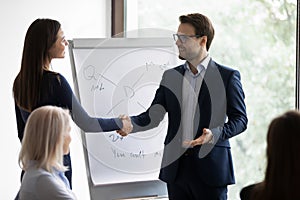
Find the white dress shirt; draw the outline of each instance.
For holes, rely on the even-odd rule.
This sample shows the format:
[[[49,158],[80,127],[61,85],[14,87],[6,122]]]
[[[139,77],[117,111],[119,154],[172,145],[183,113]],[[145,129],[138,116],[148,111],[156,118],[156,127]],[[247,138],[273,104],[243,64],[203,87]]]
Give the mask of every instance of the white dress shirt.
[[[198,98],[204,75],[210,60],[210,56],[206,56],[198,66],[197,64],[197,72],[195,75],[191,70],[189,65],[187,61],[184,66],[186,70],[184,74],[183,80],[182,95],[182,113],[181,120],[182,118],[183,136],[182,140],[183,142],[187,141],[190,141],[194,139],[193,137],[194,133],[193,134],[194,126],[194,117],[197,106]],[[187,147],[184,145],[183,143],[183,147]]]

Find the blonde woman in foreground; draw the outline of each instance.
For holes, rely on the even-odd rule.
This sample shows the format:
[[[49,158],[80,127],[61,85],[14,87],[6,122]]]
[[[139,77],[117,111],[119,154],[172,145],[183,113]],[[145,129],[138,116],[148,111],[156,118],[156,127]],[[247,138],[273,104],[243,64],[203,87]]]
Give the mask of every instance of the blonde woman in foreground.
[[[19,200],[24,200],[31,199],[29,200],[41,199],[45,200],[72,199],[76,199],[75,194],[71,191],[69,183],[63,172],[68,169],[63,164],[63,155],[68,153],[71,140],[70,131],[71,130],[69,112],[59,107],[51,106],[44,106],[34,110],[29,117],[25,127],[24,136],[19,157],[19,164],[25,172],[21,185],[19,196]]]

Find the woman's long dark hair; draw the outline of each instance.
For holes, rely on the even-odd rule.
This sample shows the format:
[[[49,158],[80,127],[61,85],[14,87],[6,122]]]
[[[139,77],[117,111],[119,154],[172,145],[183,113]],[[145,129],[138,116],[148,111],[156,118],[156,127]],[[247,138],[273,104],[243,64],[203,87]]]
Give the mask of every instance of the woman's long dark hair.
[[[267,137],[267,165],[265,179],[262,183],[256,186],[253,199],[274,200],[278,199],[283,200],[293,200],[300,199],[300,192],[298,191],[300,175],[300,127],[300,112],[296,111],[289,111],[274,119],[269,126]]]
[[[49,70],[49,63],[51,59],[49,55],[49,50],[56,41],[57,39],[57,34],[61,26],[61,25],[58,21],[50,19],[36,19],[29,27],[26,34],[25,38],[20,72],[18,74],[14,82],[13,87],[13,94],[16,104],[21,108],[29,112],[31,112],[37,105],[38,100],[40,99],[40,90],[41,82],[44,70]]]

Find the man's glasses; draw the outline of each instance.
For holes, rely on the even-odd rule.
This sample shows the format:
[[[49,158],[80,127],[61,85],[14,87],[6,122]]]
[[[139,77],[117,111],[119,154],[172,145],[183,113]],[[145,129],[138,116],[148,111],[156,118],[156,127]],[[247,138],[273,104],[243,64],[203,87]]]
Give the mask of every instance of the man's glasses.
[[[187,38],[196,37],[198,38],[203,36],[199,35],[187,35],[173,34],[173,37],[175,41],[180,40],[180,42],[184,43],[189,39]]]

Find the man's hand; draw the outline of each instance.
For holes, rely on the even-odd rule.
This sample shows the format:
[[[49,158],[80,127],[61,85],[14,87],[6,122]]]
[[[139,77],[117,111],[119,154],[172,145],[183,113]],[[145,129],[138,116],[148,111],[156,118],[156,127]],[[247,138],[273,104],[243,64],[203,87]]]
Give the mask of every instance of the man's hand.
[[[202,135],[196,139],[189,142],[185,142],[184,144],[188,146],[195,147],[193,146],[202,145],[208,143],[213,143],[213,135],[210,129],[204,128],[203,131]]]
[[[130,117],[126,115],[120,115],[119,117],[122,121],[123,125],[122,129],[115,131],[122,136],[126,136],[132,131],[133,127],[133,125],[132,125]]]

